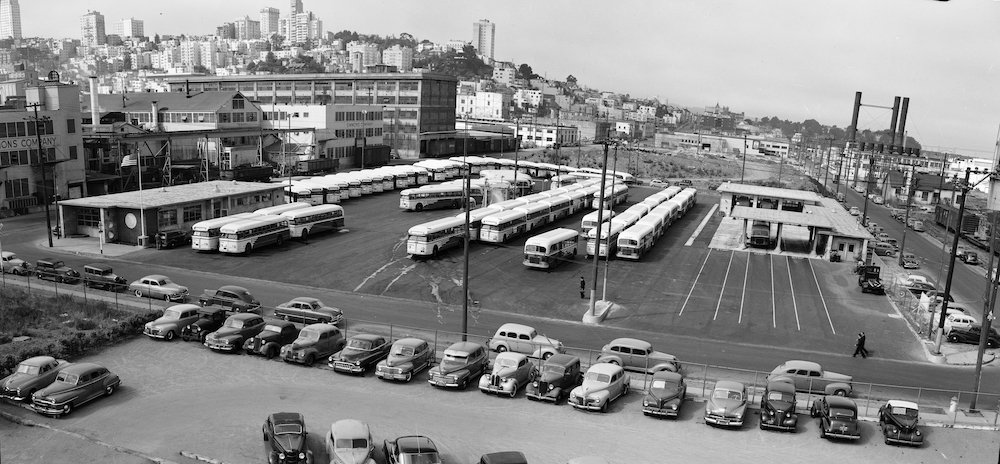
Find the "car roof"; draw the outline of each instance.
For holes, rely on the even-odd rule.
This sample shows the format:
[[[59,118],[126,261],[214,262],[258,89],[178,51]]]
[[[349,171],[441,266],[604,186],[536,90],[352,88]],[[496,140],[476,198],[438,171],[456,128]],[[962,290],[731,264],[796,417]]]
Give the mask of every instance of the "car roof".
[[[55,358],[48,356],[37,356],[28,358],[19,363],[32,366],[38,366],[49,363],[55,360]]]
[[[371,435],[368,425],[358,420],[350,419],[345,419],[334,422],[331,426],[331,433],[336,438],[344,438],[348,437],[353,438],[366,438]]]
[[[767,384],[767,389],[773,391],[778,391],[783,392],[794,393],[795,391],[793,383],[782,381],[772,381]]]
[[[270,416],[270,421],[274,424],[283,424],[294,423],[304,425],[304,418],[302,414],[294,412],[279,412],[277,413],[272,413]]]
[[[146,279],[151,280],[161,280],[168,279],[166,276],[162,275],[155,274],[153,275],[148,275],[141,278],[140,280]]]
[[[556,364],[566,366],[576,363],[580,361],[578,357],[572,355],[566,354],[554,354],[548,358],[545,362],[545,364]]]
[[[622,371],[622,367],[615,364],[607,363],[597,363],[590,366],[587,373],[593,372],[611,375],[615,374]]]
[[[392,346],[401,346],[414,347],[418,346],[422,344],[426,344],[428,342],[418,338],[414,338],[406,338],[400,339],[394,342]]]
[[[13,252],[7,251],[2,251],[4,252],[0,252],[0,256],[8,257],[11,256],[15,256],[17,255]]]
[[[497,331],[511,331],[522,332],[526,333],[535,331],[534,328],[526,325],[514,323],[504,323]]]
[[[482,345],[474,342],[465,341],[455,343],[450,346],[445,350],[445,354],[458,355],[464,356],[469,354],[478,349],[482,348]]]
[[[249,293],[247,289],[243,287],[232,285],[227,285],[219,287],[219,290],[223,290],[232,292],[237,293]]]
[[[917,410],[919,409],[917,404],[912,402],[900,400],[889,400],[886,404],[891,408],[900,407]]]
[[[720,380],[716,382],[714,389],[718,389],[720,388],[728,390],[741,390],[745,389],[745,385],[739,382],[724,380]]]
[[[317,303],[320,301],[316,298],[312,297],[296,297],[289,301],[290,302],[298,302],[313,303]]]
[[[289,321],[281,320],[269,319],[264,321],[268,325],[281,327],[283,328],[287,326],[293,326],[294,328],[294,323],[293,323]]]
[[[497,354],[495,361],[498,361],[502,359],[510,359],[519,362],[527,358],[527,356],[521,353],[509,352],[510,351]]]
[[[316,324],[311,324],[303,327],[302,330],[311,329],[320,332],[339,331],[339,328],[333,325],[328,324],[324,323],[314,323]]]
[[[100,364],[86,362],[80,363],[72,364],[62,370],[68,374],[72,374],[79,375],[91,371],[95,369],[104,368]]]
[[[671,372],[666,370],[656,372],[653,376],[653,380],[660,379],[666,380],[674,382],[680,382],[684,377],[680,374],[675,372]]]
[[[797,360],[790,360],[777,367],[776,370],[796,369],[813,370],[818,371],[822,370],[819,364],[814,362],[809,361]]]
[[[482,464],[527,464],[526,456],[522,453],[517,451],[505,451],[501,452],[498,452],[486,454],[481,457],[480,462]]]
[[[437,452],[436,446],[430,438],[422,436],[404,436],[396,439],[396,445],[400,453],[412,453],[431,452],[429,451]]]
[[[109,265],[104,263],[92,263],[84,266],[85,268],[87,267],[94,268],[106,271],[107,270],[112,270],[112,266]]]
[[[227,319],[236,320],[247,320],[255,318],[259,318],[262,317],[254,313],[240,313],[232,315]]]
[[[851,399],[846,397],[836,396],[826,396],[825,399],[826,402],[829,406],[834,407],[849,408],[853,410],[857,410],[857,406],[855,402]]]
[[[190,304],[184,303],[186,304],[182,304],[172,305],[164,310],[173,310],[182,311],[194,309],[196,310],[202,308],[201,306],[194,304]]]
[[[221,312],[226,312],[225,308],[217,306],[206,306],[204,307],[199,307],[198,312],[204,314],[213,314]]]
[[[350,339],[364,340],[369,341],[374,341],[378,339],[383,339],[386,337],[379,335],[362,333],[364,334],[359,334],[351,336]]]
[[[612,340],[609,346],[624,346],[638,348],[651,349],[651,343],[645,341],[632,338],[619,338]]]

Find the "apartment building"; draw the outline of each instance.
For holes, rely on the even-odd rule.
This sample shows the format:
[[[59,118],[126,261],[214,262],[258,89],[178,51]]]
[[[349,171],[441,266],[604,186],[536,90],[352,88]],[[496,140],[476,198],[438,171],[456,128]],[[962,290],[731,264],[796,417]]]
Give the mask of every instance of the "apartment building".
[[[81,43],[86,46],[94,47],[106,44],[105,18],[102,14],[96,11],[89,11],[86,15],[81,16]]]
[[[22,39],[22,33],[20,12],[18,0],[0,0],[0,39],[7,38],[12,38],[16,40]]]
[[[398,44],[388,48],[382,52],[382,63],[387,65],[396,66],[399,72],[410,72],[414,69],[412,65],[414,52],[412,48],[402,46]]]

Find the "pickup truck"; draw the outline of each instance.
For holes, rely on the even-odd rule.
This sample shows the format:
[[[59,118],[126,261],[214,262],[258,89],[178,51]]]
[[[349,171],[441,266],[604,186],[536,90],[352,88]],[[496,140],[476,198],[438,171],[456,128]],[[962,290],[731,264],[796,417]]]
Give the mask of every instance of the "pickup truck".
[[[215,290],[206,289],[199,298],[199,302],[201,306],[221,306],[227,308],[231,311],[242,313],[250,312],[260,314],[262,314],[262,308],[260,302],[251,295],[246,288],[237,286],[227,285]]]

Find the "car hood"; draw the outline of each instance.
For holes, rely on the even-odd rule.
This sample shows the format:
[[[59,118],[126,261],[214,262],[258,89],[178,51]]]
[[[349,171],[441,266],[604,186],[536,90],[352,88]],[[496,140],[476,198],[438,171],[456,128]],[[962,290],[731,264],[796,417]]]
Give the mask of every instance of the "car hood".
[[[289,345],[290,350],[296,350],[306,348],[314,345],[315,342],[307,338],[297,338],[294,342]]]
[[[708,402],[709,407],[715,410],[721,409],[724,413],[733,413],[743,408],[746,404],[743,400],[728,399],[714,398],[710,398]]]
[[[177,324],[180,322],[178,319],[174,319],[161,317],[154,320],[148,323],[147,322],[147,326],[152,327],[156,327],[164,325],[173,324]]]
[[[208,335],[208,337],[214,339],[230,339],[238,337],[242,335],[241,332],[244,329],[226,328],[222,328]]]
[[[337,355],[337,360],[347,362],[352,362],[363,359],[373,354],[375,351],[365,350],[360,350],[345,348]]]
[[[607,390],[610,385],[605,383],[596,382],[590,381],[585,381],[579,388],[578,386],[581,396],[587,396],[587,395]]]
[[[905,430],[910,430],[915,428],[918,421],[918,419],[914,417],[910,417],[898,415],[891,415],[890,413],[889,418],[892,423]]]
[[[459,363],[443,361],[439,364],[438,369],[441,374],[447,374],[454,373],[459,371],[466,370],[471,368],[471,364],[465,363]]]
[[[394,367],[410,363],[413,361],[414,357],[412,356],[407,356],[391,355],[386,358],[385,363],[386,367]]]
[[[672,399],[676,397],[680,394],[681,390],[680,388],[656,388],[649,391],[649,396],[657,400],[662,401]]]
[[[657,351],[652,351],[649,356],[651,360],[675,362],[677,358],[673,355]]]
[[[769,401],[767,403],[770,407],[776,411],[790,411],[794,409],[794,404],[790,402],[777,400]]]
[[[564,377],[562,374],[548,373],[542,373],[538,379],[539,381],[544,382],[550,384],[562,384]]]
[[[15,390],[30,383],[39,378],[39,376],[20,373],[15,373],[5,378],[0,384],[0,386],[8,390]]]
[[[36,396],[41,397],[49,396],[58,394],[66,392],[77,388],[77,385],[73,385],[62,382],[57,381],[39,390],[35,394]]]
[[[347,464],[365,464],[369,459],[371,455],[371,450],[364,448],[338,448],[334,450],[335,458],[335,462]]]
[[[497,376],[501,378],[513,377],[517,371],[517,367],[505,367],[495,366],[491,373],[491,375]]]
[[[304,445],[304,438],[302,435],[292,434],[282,434],[273,436],[273,442],[276,448],[278,448],[286,453],[286,454],[297,453],[303,449]]]

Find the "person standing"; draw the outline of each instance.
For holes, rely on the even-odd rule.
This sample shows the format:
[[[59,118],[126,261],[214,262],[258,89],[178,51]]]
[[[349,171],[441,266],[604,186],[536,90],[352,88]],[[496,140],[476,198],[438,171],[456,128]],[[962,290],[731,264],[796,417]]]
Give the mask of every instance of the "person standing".
[[[585,294],[586,286],[585,280],[583,276],[581,276],[580,279],[580,295],[582,299],[586,298]]]

